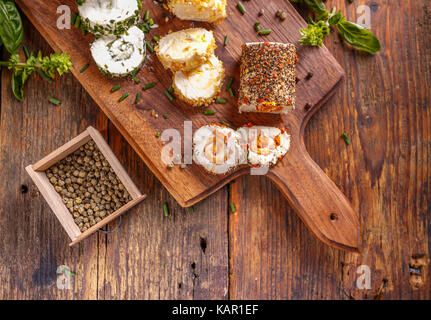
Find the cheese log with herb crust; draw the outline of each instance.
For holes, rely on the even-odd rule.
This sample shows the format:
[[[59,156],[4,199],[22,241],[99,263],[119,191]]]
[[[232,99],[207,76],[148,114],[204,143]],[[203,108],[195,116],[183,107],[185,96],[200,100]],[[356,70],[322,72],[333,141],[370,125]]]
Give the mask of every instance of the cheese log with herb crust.
[[[94,60],[102,73],[112,77],[122,77],[130,75],[136,70],[142,66],[145,60],[145,56],[146,52],[145,47],[145,35],[143,31],[134,25],[124,34],[120,36],[112,35],[108,35],[98,38],[89,46]]]
[[[208,61],[192,71],[187,72],[179,71],[174,74],[173,81],[173,89],[180,99],[194,106],[208,105],[214,101],[219,93],[224,79],[224,70],[222,62],[213,54],[208,60]]]
[[[139,4],[139,0],[85,0],[78,4],[79,13],[82,19],[82,23],[86,29],[97,37],[110,34],[119,35],[123,33],[132,26],[138,23],[140,17]]]
[[[185,20],[201,21],[205,22],[216,23],[220,23],[226,16],[226,0],[168,0],[167,4],[170,11],[176,16],[180,19]]]
[[[242,50],[240,73],[239,106],[239,112],[255,112],[284,114],[293,109],[295,102],[295,67],[297,60],[296,50],[294,45],[281,43],[269,42],[260,42],[258,43],[247,43],[243,45]]]
[[[209,31],[203,28],[192,28],[170,33],[161,38],[155,49],[158,58],[163,65],[165,69],[169,69],[173,72],[182,71],[187,72],[192,70],[207,62],[207,60],[213,55],[216,46],[214,37],[212,31]]]

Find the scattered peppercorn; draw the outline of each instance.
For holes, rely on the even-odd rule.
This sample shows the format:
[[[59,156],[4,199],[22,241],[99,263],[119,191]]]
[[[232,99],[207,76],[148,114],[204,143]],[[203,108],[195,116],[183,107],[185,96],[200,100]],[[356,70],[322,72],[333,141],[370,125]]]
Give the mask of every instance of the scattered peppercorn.
[[[260,16],[262,16],[264,14],[265,10],[263,8],[261,9],[260,10],[258,14]]]
[[[313,73],[312,72],[308,72],[305,78],[306,80],[310,80],[313,76]]]
[[[54,188],[73,217],[73,218],[82,233],[99,222],[132,200],[130,195],[115,173],[109,163],[102,154],[92,139],[73,153],[46,170],[47,177]]]

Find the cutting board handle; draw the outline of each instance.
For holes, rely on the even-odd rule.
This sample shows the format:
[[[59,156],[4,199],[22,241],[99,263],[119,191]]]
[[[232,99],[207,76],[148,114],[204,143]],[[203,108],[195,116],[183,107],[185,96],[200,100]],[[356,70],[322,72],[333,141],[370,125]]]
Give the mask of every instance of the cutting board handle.
[[[278,165],[271,169],[267,174],[269,179],[271,179],[290,203],[302,220],[316,237],[329,245],[343,250],[355,252],[360,252],[361,245],[360,232],[360,225],[358,217],[348,200],[335,184],[311,158],[301,140],[293,138],[289,152]]]

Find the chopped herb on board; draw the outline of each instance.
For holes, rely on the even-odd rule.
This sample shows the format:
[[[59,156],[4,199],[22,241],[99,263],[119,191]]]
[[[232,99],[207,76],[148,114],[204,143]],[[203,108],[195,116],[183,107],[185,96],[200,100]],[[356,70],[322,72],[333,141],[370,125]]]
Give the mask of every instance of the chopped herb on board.
[[[345,132],[344,134],[343,132],[342,137],[347,145],[350,145],[351,143],[350,139],[349,138]]]
[[[203,111],[203,114],[206,115],[212,115],[216,114],[216,111],[215,110],[211,110],[207,109]]]
[[[259,35],[268,35],[273,31],[270,29],[260,29],[258,32]]]
[[[190,207],[189,208],[190,213],[194,213],[194,207],[192,206]]]
[[[164,215],[165,217],[169,216],[169,211],[167,203],[164,203],[163,206]]]
[[[228,33],[225,37],[224,42],[224,46],[227,46],[229,42],[229,36]]]
[[[243,16],[246,12],[246,10],[242,3],[240,1],[237,3],[237,7],[238,9],[241,13]]]
[[[88,62],[87,64],[83,66],[80,70],[80,73],[83,73],[89,66]]]
[[[147,41],[145,43],[148,50],[152,53],[154,52],[154,49],[151,44]]]
[[[145,90],[146,90],[154,87],[156,84],[157,83],[154,82],[146,84],[143,86],[144,91]]]
[[[175,99],[169,91],[169,89],[164,91],[166,92],[165,93],[168,98],[172,103]]]
[[[216,103],[221,104],[225,104],[228,102],[226,101],[228,100],[219,98],[215,100]]]
[[[155,136],[158,137],[162,136],[161,135],[161,133],[160,132],[156,132]]]
[[[111,92],[114,92],[120,89],[121,85],[119,84],[115,85],[115,86],[111,88]]]
[[[127,92],[125,93],[120,97],[119,102],[121,102],[126,99],[129,95],[129,93]]]
[[[135,104],[138,103],[141,97],[141,93],[139,91],[136,95],[135,100]]]
[[[232,213],[236,213],[236,208],[234,203],[232,202],[231,201],[230,205]]]
[[[62,105],[61,104],[61,101],[55,98],[51,97],[49,100],[49,102],[50,102],[58,106]]]
[[[234,81],[234,78],[230,78],[226,88],[226,91],[229,91],[230,90],[232,85]]]

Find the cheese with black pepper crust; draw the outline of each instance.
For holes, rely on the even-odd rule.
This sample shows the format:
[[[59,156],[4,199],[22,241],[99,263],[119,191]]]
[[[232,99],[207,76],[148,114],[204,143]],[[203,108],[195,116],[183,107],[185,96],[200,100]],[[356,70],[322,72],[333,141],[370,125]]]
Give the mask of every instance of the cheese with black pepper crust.
[[[284,114],[293,109],[295,104],[295,68],[297,60],[296,50],[294,45],[288,43],[264,42],[256,42],[243,44],[240,71],[239,107],[239,113],[244,112],[255,112]]]

